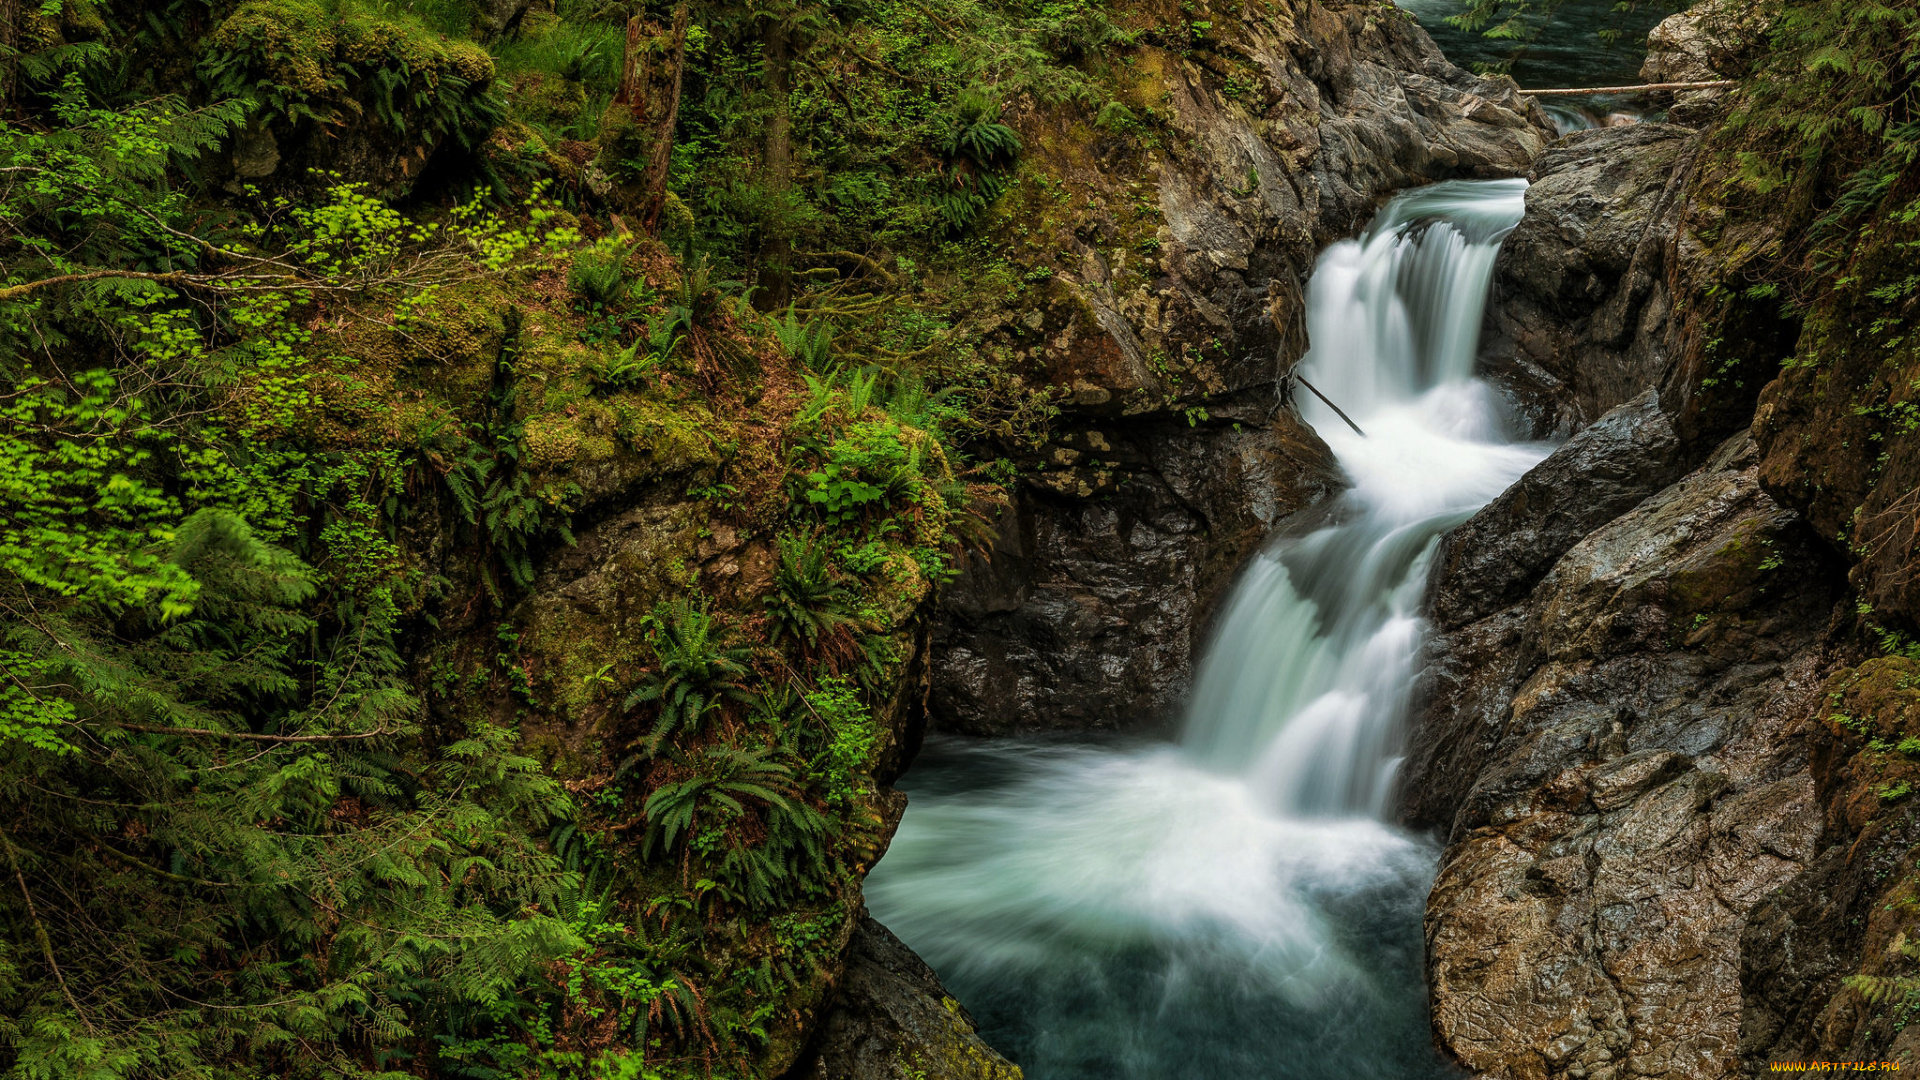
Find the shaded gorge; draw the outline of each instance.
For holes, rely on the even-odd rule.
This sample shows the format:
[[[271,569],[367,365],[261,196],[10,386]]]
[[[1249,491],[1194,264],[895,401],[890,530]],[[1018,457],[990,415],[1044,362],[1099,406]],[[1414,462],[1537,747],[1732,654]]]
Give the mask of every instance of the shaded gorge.
[[[1403,732],[1412,663],[1424,630],[1418,607],[1434,542],[1541,459],[1549,447],[1514,442],[1504,402],[1473,374],[1474,350],[1498,244],[1522,215],[1522,180],[1441,183],[1394,198],[1362,238],[1335,244],[1322,255],[1308,290],[1310,350],[1298,370],[1353,415],[1364,438],[1303,392],[1299,407],[1337,455],[1350,484],[1315,529],[1279,536],[1246,569],[1217,621],[1177,744],[1016,739],[932,743],[902,783],[913,799],[891,850],[868,880],[873,913],[927,960],[981,1022],[983,1035],[1038,1080],[1070,1078],[1444,1076],[1452,1070],[1430,1046],[1421,973],[1421,913],[1438,850],[1384,822]]]

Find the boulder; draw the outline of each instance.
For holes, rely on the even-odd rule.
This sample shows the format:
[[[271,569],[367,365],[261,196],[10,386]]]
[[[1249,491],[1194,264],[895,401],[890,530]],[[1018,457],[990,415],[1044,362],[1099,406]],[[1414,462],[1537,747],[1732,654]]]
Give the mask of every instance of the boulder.
[[[1521,600],[1565,551],[1598,527],[1614,519],[1678,477],[1678,440],[1652,389],[1619,406],[1567,442],[1445,539],[1434,560],[1427,605],[1437,629],[1454,630]]]
[[[1023,1072],[980,1040],[975,1021],[957,1001],[947,994],[933,971],[879,922],[868,916],[852,932],[842,983],[806,1057],[788,1074],[788,1080],[1020,1080]]]
[[[1661,21],[1648,35],[1647,54],[1639,75],[1647,83],[1715,81],[1735,77],[1744,73],[1746,52],[1764,37],[1767,21],[1760,5],[1733,0],[1706,0]],[[1717,117],[1729,92],[1723,88],[1672,93],[1667,120],[1689,126],[1699,126]]]
[[[1425,917],[1434,1028],[1442,1047],[1479,1075],[1501,1078],[1721,1077],[1739,1069],[1741,937],[1749,910],[1817,857],[1821,825],[1800,724],[1818,700],[1828,617],[1839,597],[1839,577],[1804,523],[1761,490],[1752,443],[1744,434],[1722,446],[1705,465],[1573,543],[1522,600],[1436,637],[1419,684],[1415,734],[1405,769],[1407,819],[1450,837]],[[1473,595],[1497,596],[1515,580],[1499,559],[1461,551],[1456,579]],[[1499,542],[1487,528],[1455,539],[1460,546]]]

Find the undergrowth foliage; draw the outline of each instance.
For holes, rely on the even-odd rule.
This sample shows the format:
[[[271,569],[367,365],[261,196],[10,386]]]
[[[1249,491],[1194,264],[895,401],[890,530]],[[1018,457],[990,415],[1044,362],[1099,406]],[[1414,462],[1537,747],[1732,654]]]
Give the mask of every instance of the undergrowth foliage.
[[[1789,248],[1761,253],[1798,277],[1788,285],[1803,300],[1812,290],[1844,273],[1863,220],[1885,209],[1909,214],[1920,195],[1910,184],[1920,152],[1920,99],[1916,99],[1916,76],[1920,74],[1920,14],[1909,4],[1868,3],[1782,3],[1768,7],[1767,48],[1758,51],[1753,72],[1715,141],[1733,161],[1730,202],[1748,211],[1777,210],[1808,224]],[[1889,207],[1888,199],[1899,199],[1905,207]]]
[[[290,437],[314,402],[305,317],[337,289],[391,293],[403,312],[448,283],[538,263],[563,234],[536,235],[472,209],[445,230],[409,222],[343,184],[325,201],[218,231],[195,227],[168,163],[203,152],[237,113],[162,100],[123,112],[90,107],[70,76],[49,129],[0,126],[0,221],[11,256],[0,320],[10,390],[0,417],[0,519],[0,797],[5,807],[0,919],[9,929],[0,976],[0,1060],[21,1076],[335,1075],[382,1071],[420,1050],[431,1016],[492,1008],[581,941],[578,927],[548,910],[573,878],[535,838],[572,809],[566,793],[496,725],[428,730],[395,635],[427,583],[407,570],[389,531],[405,466],[390,448],[319,448]]]
[[[29,7],[0,54],[0,683],[0,1074],[27,1077],[756,1077],[794,1031],[794,997],[823,985],[889,826],[875,771],[899,766],[885,716],[914,644],[912,622],[964,546],[985,544],[999,489],[965,468],[968,438],[1032,439],[1047,405],[968,354],[904,260],[866,242],[874,229],[923,254],[965,239],[1022,165],[1009,102],[1040,99],[1098,108],[1104,91],[1081,68],[1131,40],[1089,3],[1046,5],[698,7],[665,243],[636,234],[581,166],[618,77],[625,10],[563,2],[502,29],[461,1],[254,0],[221,8],[71,0]],[[579,526],[662,477],[696,477],[699,513],[765,554],[766,576],[712,595],[686,566],[668,567],[631,652],[596,658],[565,692],[604,726],[564,754],[537,740],[558,706],[551,660],[521,635],[528,602]],[[755,51],[776,22],[800,51],[787,108],[810,172],[776,192],[746,152],[770,100]],[[789,242],[801,285],[784,312],[756,313],[755,261],[777,236]],[[827,58],[845,52],[924,71],[891,95],[868,79],[837,95]],[[371,133],[398,154],[355,157]]]

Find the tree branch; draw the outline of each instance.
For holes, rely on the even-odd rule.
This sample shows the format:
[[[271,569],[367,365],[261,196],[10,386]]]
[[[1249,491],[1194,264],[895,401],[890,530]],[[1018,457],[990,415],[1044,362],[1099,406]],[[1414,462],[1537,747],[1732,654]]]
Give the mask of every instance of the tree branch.
[[[123,729],[147,733],[186,736],[211,737],[275,743],[305,743],[361,740],[396,733],[384,728],[362,733],[343,735],[311,735],[291,736],[222,731],[213,729],[172,727],[127,723],[120,723],[113,725]]]
[[[95,1032],[95,1028],[74,997],[66,982],[56,959],[50,938],[39,916],[18,861],[17,851],[8,833],[0,829],[0,843],[4,843],[8,859],[35,930],[35,934],[45,959],[70,1006],[74,1009],[75,1015],[90,1032]]]
[[[46,287],[106,279],[141,280],[182,286],[233,291],[268,291],[293,288],[338,291],[350,287],[331,285],[321,282],[295,282],[278,276],[252,275],[241,277],[198,274],[180,271],[154,273],[105,269],[53,276],[0,289],[0,302],[15,300]]]

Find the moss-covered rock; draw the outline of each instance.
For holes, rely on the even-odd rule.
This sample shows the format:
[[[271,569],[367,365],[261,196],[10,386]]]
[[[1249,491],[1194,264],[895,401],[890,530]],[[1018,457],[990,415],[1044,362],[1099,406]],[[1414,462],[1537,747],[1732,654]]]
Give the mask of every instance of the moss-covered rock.
[[[1024,1073],[979,1039],[976,1022],[957,1001],[945,993],[931,969],[872,917],[865,917],[852,934],[846,970],[836,993],[834,1006],[806,1060],[801,1061],[794,1080],[1019,1080]]]
[[[204,38],[197,70],[213,93],[223,97],[245,95],[261,102],[263,123],[250,142],[238,143],[232,169],[248,181],[306,191],[332,177],[366,185],[381,195],[404,194],[424,170],[429,157],[445,141],[477,146],[503,115],[491,87],[495,69],[489,53],[471,41],[451,39],[405,17],[389,17],[352,5],[327,6],[308,0],[244,0]],[[257,145],[270,137],[275,151],[269,156]]]

